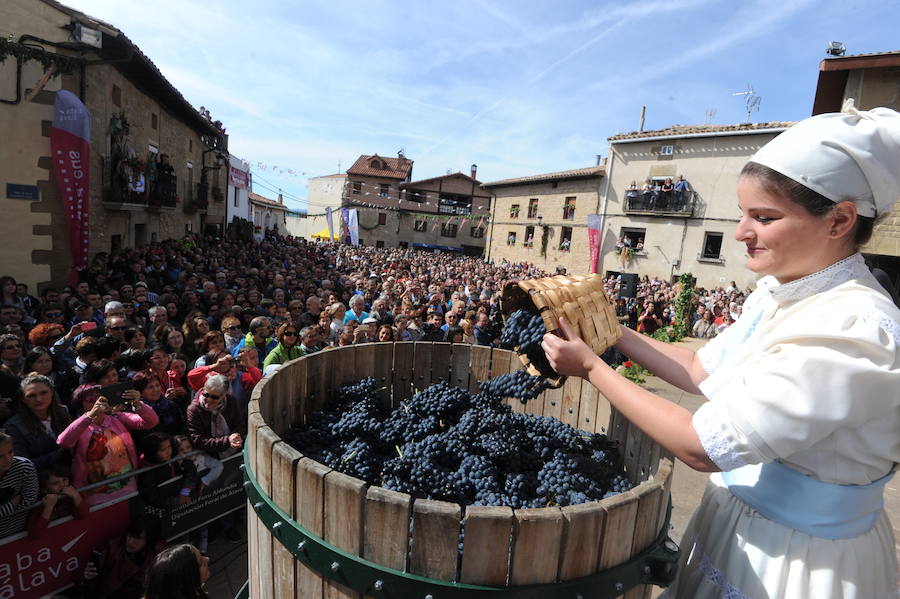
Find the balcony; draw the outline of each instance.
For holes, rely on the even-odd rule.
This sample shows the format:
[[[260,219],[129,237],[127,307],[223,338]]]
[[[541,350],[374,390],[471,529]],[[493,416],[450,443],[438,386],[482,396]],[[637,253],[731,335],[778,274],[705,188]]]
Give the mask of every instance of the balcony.
[[[644,194],[637,190],[636,195],[630,197],[626,194],[623,209],[626,214],[636,215],[683,218],[692,217],[697,194],[693,191],[684,192],[681,198],[677,197],[677,192],[672,192],[667,194],[661,193],[654,194],[650,193]]]
[[[208,207],[208,196],[209,188],[208,184],[202,182],[188,186],[188,195],[184,199],[184,210],[187,212],[205,209]]]

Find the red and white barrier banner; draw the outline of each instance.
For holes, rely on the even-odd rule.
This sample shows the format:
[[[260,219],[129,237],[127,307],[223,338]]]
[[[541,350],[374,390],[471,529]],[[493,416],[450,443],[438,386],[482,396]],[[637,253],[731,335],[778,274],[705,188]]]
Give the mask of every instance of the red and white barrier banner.
[[[52,158],[57,185],[66,210],[70,239],[72,266],[69,277],[69,285],[78,283],[78,272],[88,266],[90,239],[89,203],[90,127],[90,114],[78,97],[66,90],[57,91],[54,109],[54,118],[50,136]]]
[[[590,261],[590,273],[596,273],[598,269],[601,237],[601,219],[599,215],[595,214],[589,214],[587,218]]]

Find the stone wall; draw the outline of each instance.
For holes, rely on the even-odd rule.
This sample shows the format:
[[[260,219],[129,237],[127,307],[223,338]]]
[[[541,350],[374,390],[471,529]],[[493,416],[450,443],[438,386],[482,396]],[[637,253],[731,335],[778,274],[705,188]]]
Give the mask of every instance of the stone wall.
[[[492,188],[495,198],[492,222],[488,230],[488,257],[493,261],[505,260],[516,262],[526,261],[553,273],[558,267],[565,268],[568,274],[586,274],[590,271],[587,229],[587,215],[598,212],[601,187],[606,180],[601,177],[592,177],[588,179],[534,183]],[[563,212],[567,198],[575,197],[575,209],[573,219],[563,219]],[[572,229],[569,251],[559,249],[564,226]],[[533,198],[539,200],[537,213],[542,219],[528,217],[529,203]],[[528,227],[534,227],[532,246],[525,245]],[[543,227],[547,228],[546,254],[542,254]],[[512,211],[512,205],[519,205],[518,217]],[[515,243],[509,244],[510,233],[515,233]]]

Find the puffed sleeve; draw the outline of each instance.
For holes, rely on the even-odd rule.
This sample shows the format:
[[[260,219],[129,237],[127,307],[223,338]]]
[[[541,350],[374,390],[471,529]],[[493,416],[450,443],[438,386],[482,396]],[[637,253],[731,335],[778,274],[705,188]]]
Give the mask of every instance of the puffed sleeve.
[[[842,427],[855,428],[880,418],[888,428],[897,418],[900,372],[897,342],[874,315],[826,315],[819,312],[782,327],[748,360],[729,364],[714,372],[698,386],[710,401],[695,412],[692,423],[709,457],[723,470],[785,458],[812,447]]]

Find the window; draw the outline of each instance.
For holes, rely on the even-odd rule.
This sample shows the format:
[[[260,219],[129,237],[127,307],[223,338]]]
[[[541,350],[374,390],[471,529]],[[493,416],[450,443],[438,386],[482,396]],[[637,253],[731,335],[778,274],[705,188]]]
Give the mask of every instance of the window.
[[[620,243],[637,251],[643,251],[645,246],[645,236],[646,230],[637,228],[623,227],[621,230],[620,239]]]
[[[389,184],[383,183],[379,185],[379,196],[384,198],[388,197],[390,187]]]
[[[538,199],[529,199],[528,218],[537,218],[538,214]]]
[[[419,232],[423,232],[427,231],[427,222],[424,220],[416,220],[414,223],[414,230]]]
[[[473,238],[483,238],[485,231],[484,227],[472,226],[470,232],[470,236]]]
[[[192,152],[193,150],[193,140],[191,139],[189,139],[189,152]]]
[[[428,195],[424,192],[421,192],[409,190],[405,190],[405,200],[420,203],[424,203]]]
[[[382,248],[385,246],[385,242],[382,240],[376,240],[376,248]]]
[[[361,194],[361,190],[362,184],[361,182],[352,182],[352,194],[357,195]]]
[[[374,159],[370,161],[370,168],[378,170],[381,170],[385,168],[384,164],[379,160],[378,159]]]
[[[155,130],[158,130],[158,116],[155,114],[151,114],[151,128]]]
[[[561,228],[561,232],[559,248],[560,251],[568,251],[571,249],[572,227],[564,226]]]
[[[512,204],[510,208],[510,217],[511,219],[515,219],[519,217],[520,208],[520,204]]]
[[[117,107],[121,107],[122,100],[121,99],[121,89],[117,85],[113,85],[111,92],[111,99],[113,104]]]
[[[458,225],[456,224],[445,223],[441,225],[441,236],[444,237],[453,238],[457,237]]]
[[[563,220],[570,220],[574,219],[575,211],[576,197],[566,197],[563,210]]]
[[[723,233],[717,232],[706,232],[703,245],[702,258],[716,260],[720,259],[723,239]]]
[[[535,226],[525,226],[525,235],[523,245],[525,247],[533,247],[534,236],[534,232]]]
[[[551,188],[554,189],[558,188],[558,182],[555,181],[551,183]]]
[[[660,155],[663,156],[672,156],[673,154],[673,146],[671,145],[662,145],[660,151]]]
[[[407,241],[401,241],[398,243],[398,247],[402,249],[408,249],[409,244],[408,243]]]
[[[514,246],[516,243],[516,233],[514,232],[509,232],[507,238],[507,245],[510,246]]]
[[[386,213],[378,213],[378,224],[381,225],[386,225]]]

